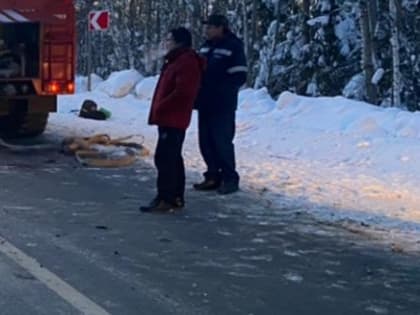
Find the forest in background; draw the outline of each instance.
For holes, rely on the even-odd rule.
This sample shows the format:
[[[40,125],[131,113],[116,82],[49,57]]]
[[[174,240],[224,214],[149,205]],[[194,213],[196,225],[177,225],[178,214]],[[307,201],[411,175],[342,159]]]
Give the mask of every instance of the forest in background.
[[[342,95],[349,98],[367,101],[381,106],[405,108],[412,110],[420,110],[420,0],[204,0],[76,0],[78,19],[78,74],[87,75],[87,16],[91,10],[109,10],[111,14],[111,26],[109,30],[92,34],[94,72],[104,77],[115,71],[133,68],[145,75],[158,74],[162,60],[162,40],[170,29],[177,26],[186,26],[192,30],[195,47],[199,47],[203,40],[202,21],[208,14],[216,12],[227,15],[231,23],[232,30],[243,40],[249,63],[249,76],[248,85],[256,88],[267,87],[271,95],[276,96],[287,90],[306,96],[331,96]]]

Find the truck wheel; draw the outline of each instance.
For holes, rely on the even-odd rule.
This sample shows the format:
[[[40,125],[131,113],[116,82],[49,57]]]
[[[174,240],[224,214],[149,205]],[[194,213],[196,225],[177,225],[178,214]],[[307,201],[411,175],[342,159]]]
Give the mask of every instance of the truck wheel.
[[[47,113],[37,113],[35,114],[26,114],[19,129],[18,130],[19,135],[22,136],[34,137],[42,134],[45,130],[48,122],[48,118],[49,114]]]
[[[3,117],[0,117],[0,132],[3,136],[10,137],[33,137],[37,136],[41,134],[45,131],[47,125],[48,119],[48,113],[23,113],[19,115],[11,115]]]

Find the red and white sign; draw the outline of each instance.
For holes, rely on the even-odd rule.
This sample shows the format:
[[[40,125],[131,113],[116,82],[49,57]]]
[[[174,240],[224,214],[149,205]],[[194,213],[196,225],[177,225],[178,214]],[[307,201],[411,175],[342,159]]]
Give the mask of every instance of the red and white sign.
[[[109,28],[110,20],[110,16],[109,11],[93,11],[89,13],[89,30],[92,31],[101,31],[106,30]]]

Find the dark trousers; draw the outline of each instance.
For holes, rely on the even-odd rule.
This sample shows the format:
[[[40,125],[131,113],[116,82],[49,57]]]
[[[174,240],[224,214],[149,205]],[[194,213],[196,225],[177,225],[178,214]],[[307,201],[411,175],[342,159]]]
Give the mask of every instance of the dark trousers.
[[[185,169],[182,154],[182,149],[185,136],[185,131],[177,128],[158,127],[159,136],[155,154],[155,163],[158,173],[157,181],[158,197],[160,199],[170,203],[174,202],[176,198],[184,198],[185,188]]]
[[[239,183],[239,176],[236,170],[235,151],[233,141],[235,134],[235,111],[232,111],[216,115],[199,112],[199,140],[200,150],[207,167],[207,172],[204,173],[205,178],[208,179],[237,184]]]

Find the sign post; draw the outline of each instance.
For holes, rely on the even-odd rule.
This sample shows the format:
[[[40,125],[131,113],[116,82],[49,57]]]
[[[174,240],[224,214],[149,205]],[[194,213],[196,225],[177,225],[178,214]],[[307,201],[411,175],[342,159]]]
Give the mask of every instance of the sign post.
[[[88,62],[87,60],[88,74],[87,87],[88,91],[91,91],[92,87],[91,75],[92,71],[92,32],[99,31],[105,31],[109,28],[110,22],[110,15],[109,11],[104,10],[100,11],[91,11],[88,16],[88,32],[87,36],[88,54]]]

